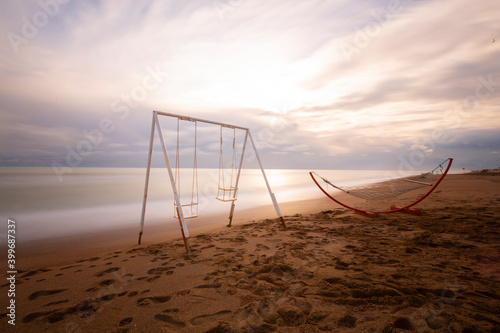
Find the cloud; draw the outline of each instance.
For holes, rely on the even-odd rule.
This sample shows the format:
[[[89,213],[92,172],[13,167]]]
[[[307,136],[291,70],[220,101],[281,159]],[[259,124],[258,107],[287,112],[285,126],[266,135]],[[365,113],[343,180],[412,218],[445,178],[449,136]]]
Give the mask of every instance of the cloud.
[[[60,8],[16,54],[7,38],[1,44],[0,116],[3,122],[1,164],[19,158],[40,165],[50,165],[51,161],[64,161],[68,145],[73,148],[86,137],[81,131],[99,129],[102,119],[109,119],[115,127],[80,165],[142,166],[146,158],[152,109],[168,111],[249,127],[265,158],[276,168],[317,166],[328,167],[369,164],[392,168],[397,164],[399,154],[407,154],[430,140],[436,129],[446,129],[450,139],[438,142],[432,150],[433,156],[456,149],[473,155],[465,146],[451,145],[469,137],[481,143],[491,140],[482,130],[494,131],[499,129],[500,77],[497,64],[500,43],[491,43],[491,36],[497,34],[499,9],[495,1],[483,1],[479,4],[464,0],[426,1],[293,1],[287,2],[243,1],[221,8],[203,1],[137,2],[131,1],[71,1]],[[22,34],[23,16],[29,20],[42,9],[38,2],[0,3],[0,32]],[[211,139],[215,134],[200,128],[207,152],[215,149]],[[471,108],[469,96],[476,97],[478,89],[482,97]],[[162,72],[159,81],[151,80],[151,71]],[[346,44],[353,52],[346,58]]]

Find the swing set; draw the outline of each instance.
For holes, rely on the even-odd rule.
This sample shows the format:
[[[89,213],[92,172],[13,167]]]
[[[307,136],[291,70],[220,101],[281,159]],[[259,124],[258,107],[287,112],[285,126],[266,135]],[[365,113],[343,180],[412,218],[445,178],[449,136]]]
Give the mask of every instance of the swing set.
[[[174,216],[179,222],[186,251],[190,252],[188,242],[189,235],[186,220],[198,217],[199,192],[198,187],[198,161],[197,157],[198,133],[198,123],[220,126],[220,137],[218,181],[216,199],[223,202],[231,202],[228,226],[231,226],[237,197],[238,187],[244,155],[248,139],[252,146],[277,215],[281,219],[282,226],[286,228],[285,223],[275,196],[271,189],[250,131],[248,128],[217,122],[157,111],[153,111],[150,141],[144,193],[140,226],[138,244],[141,244],[142,234],[143,234],[151,164],[155,129],[158,133],[174,196]],[[191,203],[181,203],[180,147],[180,125],[182,121],[194,123],[193,145],[194,149],[191,191]],[[176,147],[175,170],[172,169],[162,129],[159,122],[159,116],[175,118],[177,122],[176,131]],[[224,165],[224,136],[225,129],[232,129],[232,149],[230,170]],[[243,131],[244,135],[243,145],[239,162],[236,153],[236,131]]]

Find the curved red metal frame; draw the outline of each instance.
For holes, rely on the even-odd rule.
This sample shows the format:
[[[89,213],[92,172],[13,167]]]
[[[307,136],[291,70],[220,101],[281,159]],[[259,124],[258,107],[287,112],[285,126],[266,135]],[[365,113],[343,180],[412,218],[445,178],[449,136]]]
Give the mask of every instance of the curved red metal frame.
[[[444,178],[448,172],[452,164],[453,158],[448,158],[449,162],[445,170],[442,175],[438,180],[426,194],[416,201],[408,205],[403,207],[399,207],[391,206],[391,210],[383,211],[371,212],[351,207],[339,201],[330,195],[318,182],[315,178],[312,171],[309,173],[315,183],[326,196],[338,204],[344,207],[355,211],[359,213],[375,217],[379,214],[392,213],[400,211],[404,211],[418,215],[420,215],[420,211],[409,208],[417,204],[423,200],[433,192],[434,190]]]

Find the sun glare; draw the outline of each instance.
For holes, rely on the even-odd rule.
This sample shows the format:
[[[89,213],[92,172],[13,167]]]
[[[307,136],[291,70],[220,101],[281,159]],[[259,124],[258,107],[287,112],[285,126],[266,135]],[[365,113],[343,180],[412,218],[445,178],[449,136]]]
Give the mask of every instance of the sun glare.
[[[306,102],[306,92],[299,86],[305,73],[295,74],[294,64],[291,58],[292,51],[287,51],[285,47],[279,47],[272,44],[263,42],[258,45],[241,42],[237,42],[220,49],[215,49],[205,46],[200,46],[200,50],[207,50],[202,57],[194,57],[191,49],[189,57],[179,57],[176,61],[175,67],[180,69],[181,77],[176,89],[177,98],[191,101],[196,100],[200,104],[224,107],[257,108],[278,113],[284,113],[290,110],[298,108]]]
[[[214,102],[225,104],[229,106],[238,106],[263,109],[282,113],[300,106],[303,101],[303,92],[296,86],[294,81],[287,72],[286,68],[288,64],[285,59],[267,55],[262,55],[251,59],[242,59],[246,65],[241,66],[230,66],[226,69],[232,77],[230,84],[221,83],[216,87],[213,95],[215,98]]]

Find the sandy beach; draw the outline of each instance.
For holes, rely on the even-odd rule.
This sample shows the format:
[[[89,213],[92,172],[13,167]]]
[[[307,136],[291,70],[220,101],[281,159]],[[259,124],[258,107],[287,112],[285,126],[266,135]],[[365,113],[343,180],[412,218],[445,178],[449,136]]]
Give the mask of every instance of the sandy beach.
[[[9,324],[7,295],[11,286],[5,273],[0,290],[2,302],[0,332],[325,332],[480,332],[491,333],[500,331],[500,172],[491,171],[471,174],[449,174],[432,195],[415,207],[422,210],[422,216],[401,213],[387,214],[374,218],[360,215],[338,206],[318,192],[318,200],[285,203],[281,205],[288,228],[282,227],[270,205],[257,210],[236,212],[232,227],[192,228],[189,240],[192,253],[186,254],[180,233],[165,235],[160,226],[146,227],[142,245],[137,245],[137,229],[121,230],[105,235],[89,235],[35,244],[18,255],[15,288],[15,326]],[[352,204],[364,209],[384,209],[402,199],[369,202],[346,198]],[[412,196],[426,193],[423,189],[413,191]]]

